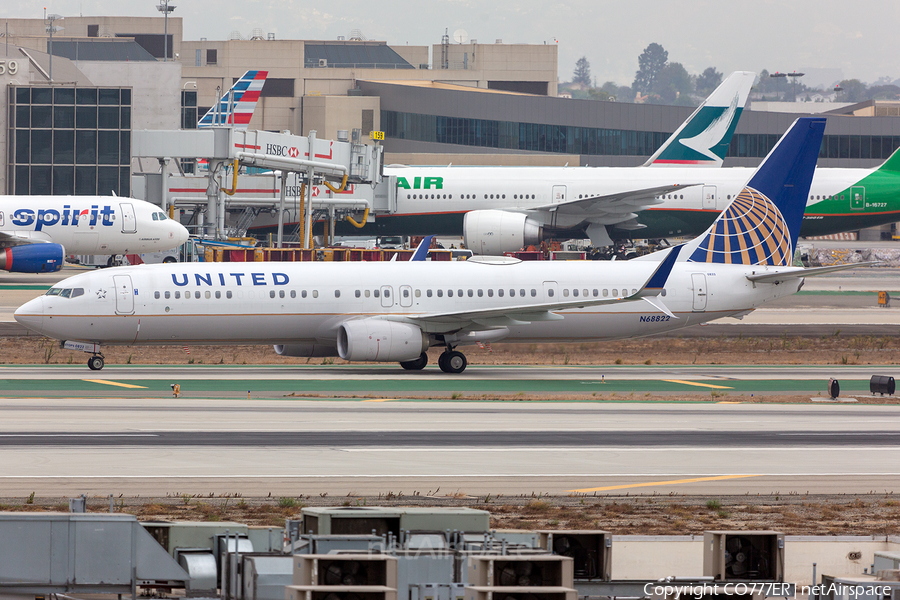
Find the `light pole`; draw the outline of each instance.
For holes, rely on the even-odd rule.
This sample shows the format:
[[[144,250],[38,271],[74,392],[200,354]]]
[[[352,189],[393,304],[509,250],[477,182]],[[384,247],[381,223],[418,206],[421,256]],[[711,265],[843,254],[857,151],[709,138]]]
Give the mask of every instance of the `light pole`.
[[[789,73],[782,73],[778,72],[768,75],[773,78],[781,78],[790,77],[792,81],[793,100],[795,103],[797,99],[796,94],[796,87],[797,79],[805,75],[805,73],[801,73],[796,71]]]
[[[168,58],[168,46],[167,23],[168,14],[174,11],[176,7],[169,5],[169,0],[161,0],[157,8],[158,11],[164,13],[164,62],[167,62]]]
[[[52,41],[54,32],[62,31],[65,28],[54,25],[54,21],[63,19],[64,17],[58,14],[50,14],[45,16],[46,22],[45,30],[49,33],[49,81],[52,85],[52,62],[53,50]]]

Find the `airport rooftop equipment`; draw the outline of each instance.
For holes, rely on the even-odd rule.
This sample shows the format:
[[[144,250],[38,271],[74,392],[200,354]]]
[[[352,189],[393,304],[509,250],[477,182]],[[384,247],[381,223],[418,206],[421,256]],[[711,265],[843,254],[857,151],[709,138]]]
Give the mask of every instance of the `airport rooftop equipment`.
[[[237,191],[238,171],[241,165],[298,174],[304,205],[304,245],[311,245],[313,214],[313,185],[320,183],[335,191],[342,190],[349,184],[375,184],[380,182],[383,151],[382,146],[361,144],[359,132],[355,131],[353,141],[318,140],[314,130],[307,136],[297,136],[286,133],[241,130],[225,127],[213,127],[198,130],[162,131],[136,131],[133,138],[132,153],[135,158],[155,158],[161,162],[163,183],[168,180],[168,159],[206,158],[209,163],[206,216],[206,237],[224,239],[225,205],[223,194],[232,195]],[[284,204],[287,192],[287,177],[280,177],[278,247],[282,241]],[[336,211],[349,209],[339,200],[323,203],[333,224]],[[160,194],[159,203],[165,209],[169,207],[168,185],[161,185]],[[354,211],[361,203],[355,202],[349,208]],[[226,174],[229,163],[231,167],[230,182]]]
[[[12,513],[0,513],[0,540],[7,542],[0,545],[0,594],[41,595],[55,593],[87,593],[128,594],[135,598],[135,590],[142,582],[162,580],[182,583],[189,580],[188,574],[179,566],[137,521],[134,515],[89,513]]]

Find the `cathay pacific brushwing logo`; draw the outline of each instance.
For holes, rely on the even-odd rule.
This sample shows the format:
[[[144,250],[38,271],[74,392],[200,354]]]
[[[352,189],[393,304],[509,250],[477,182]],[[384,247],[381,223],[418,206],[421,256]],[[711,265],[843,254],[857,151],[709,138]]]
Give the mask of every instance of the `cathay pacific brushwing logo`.
[[[705,156],[712,161],[720,161],[725,156],[719,156],[713,152],[713,148],[717,146],[728,134],[737,113],[739,98],[740,94],[736,93],[727,109],[717,117],[699,134],[693,137],[680,139],[681,144]]]

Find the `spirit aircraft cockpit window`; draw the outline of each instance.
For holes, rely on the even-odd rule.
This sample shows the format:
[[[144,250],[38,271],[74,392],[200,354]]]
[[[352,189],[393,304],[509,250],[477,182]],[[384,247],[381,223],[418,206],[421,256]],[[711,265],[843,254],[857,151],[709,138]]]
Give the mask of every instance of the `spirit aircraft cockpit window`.
[[[163,221],[167,220],[167,216],[162,212],[154,212],[152,215],[152,220],[155,221]]]

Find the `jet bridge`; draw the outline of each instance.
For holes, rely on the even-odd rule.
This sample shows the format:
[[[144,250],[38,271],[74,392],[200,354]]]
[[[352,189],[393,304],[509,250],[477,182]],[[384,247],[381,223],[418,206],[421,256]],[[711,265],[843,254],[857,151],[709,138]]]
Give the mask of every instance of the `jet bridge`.
[[[206,194],[205,220],[201,224],[206,237],[220,239],[225,238],[225,196],[233,196],[237,190],[239,166],[245,166],[294,174],[300,186],[299,195],[302,199],[303,247],[311,246],[314,205],[327,212],[332,227],[337,214],[364,210],[363,223],[371,206],[367,201],[348,203],[339,199],[314,198],[314,186],[323,185],[335,192],[343,191],[347,185],[373,186],[381,182],[383,147],[361,144],[359,132],[355,131],[352,142],[317,139],[315,130],[306,136],[260,131],[251,131],[215,127],[199,130],[157,131],[137,131],[133,133],[132,151],[135,158],[153,158],[160,161],[162,181],[168,182],[169,159],[207,159],[209,166]],[[282,243],[284,206],[289,178],[282,176],[279,180],[279,222],[278,247]],[[169,185],[162,184],[158,200],[165,210],[170,206]]]

